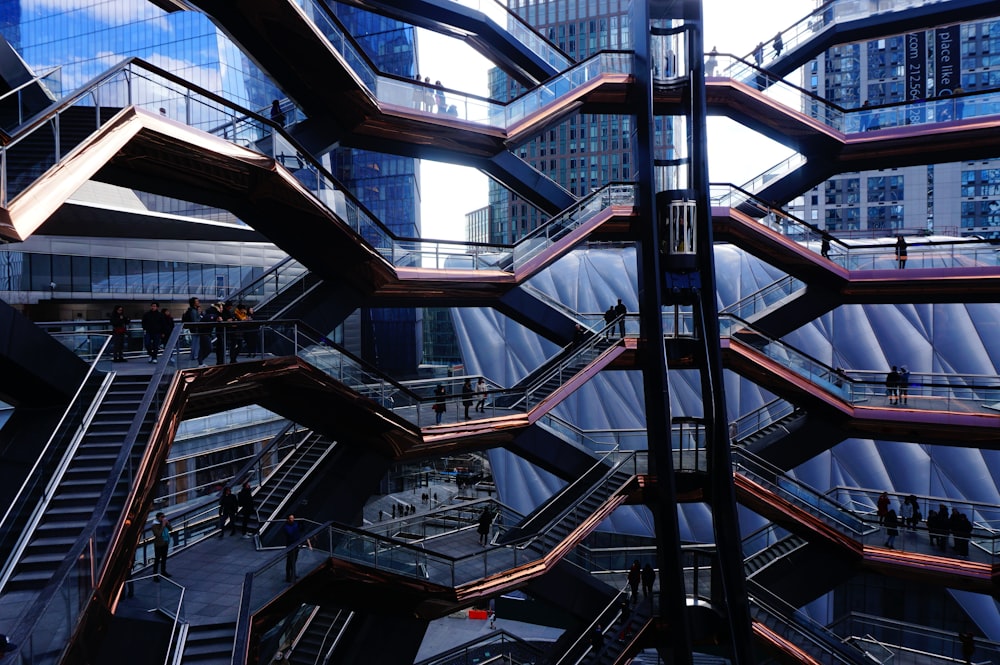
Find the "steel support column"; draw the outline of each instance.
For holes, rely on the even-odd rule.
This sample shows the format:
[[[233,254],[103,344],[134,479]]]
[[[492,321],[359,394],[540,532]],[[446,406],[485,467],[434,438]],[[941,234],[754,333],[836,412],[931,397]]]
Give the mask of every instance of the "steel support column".
[[[707,429],[706,443],[708,447],[708,499],[712,514],[721,589],[726,605],[724,609],[732,644],[732,659],[734,663],[750,665],[753,661],[750,624],[744,572],[742,543],[737,512],[723,380],[723,368],[720,350],[709,183],[706,123],[707,110],[704,74],[703,9],[700,0],[689,2],[686,19],[692,28],[688,33],[688,60],[691,66],[690,77],[691,185],[696,193],[698,234],[697,254],[700,277],[700,289],[694,302],[696,321],[704,347],[704,359],[700,366],[704,422]]]
[[[658,478],[656,501],[651,503],[657,539],[657,554],[660,578],[659,615],[668,625],[658,634],[668,638],[656,644],[661,654],[673,653],[669,661],[677,665],[692,664],[692,646],[686,603],[686,592],[680,542],[671,441],[670,403],[668,389],[668,365],[663,339],[660,244],[655,195],[653,89],[650,34],[650,2],[632,2],[630,21],[634,32],[636,96],[634,129],[635,169],[638,185],[636,204],[640,217],[637,252],[638,296],[640,311],[640,337],[643,343],[643,381],[648,440],[650,472]]]

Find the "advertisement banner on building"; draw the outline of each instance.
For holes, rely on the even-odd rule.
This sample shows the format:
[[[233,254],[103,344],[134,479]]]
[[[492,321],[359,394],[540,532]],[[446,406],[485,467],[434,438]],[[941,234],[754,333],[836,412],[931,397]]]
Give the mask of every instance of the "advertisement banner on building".
[[[954,89],[960,87],[960,48],[959,43],[960,25],[935,28],[934,47],[934,76],[935,86],[934,93],[937,98],[950,97],[953,93]],[[942,122],[954,119],[953,99],[937,102],[936,109],[937,121]]]
[[[926,32],[906,33],[905,43],[906,101],[912,103],[927,99],[927,63]],[[914,104],[907,108],[906,124],[919,124],[925,121],[926,114],[925,106]]]

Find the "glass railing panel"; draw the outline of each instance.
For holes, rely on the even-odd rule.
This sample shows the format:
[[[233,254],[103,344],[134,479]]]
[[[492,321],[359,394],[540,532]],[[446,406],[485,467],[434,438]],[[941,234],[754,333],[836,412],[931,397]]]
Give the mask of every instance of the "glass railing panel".
[[[750,534],[742,539],[742,547],[744,559],[747,560],[752,558],[765,551],[786,537],[789,533],[784,529],[774,524],[770,524]]]
[[[934,124],[956,120],[978,118],[997,115],[1000,111],[1000,92],[983,92],[979,93],[924,101],[873,107],[869,109],[855,109],[848,115],[844,131],[848,133],[874,131],[887,128]]]
[[[337,557],[379,569],[391,571],[405,576],[431,580],[437,583],[452,584],[454,561],[449,558],[424,549],[409,547],[398,541],[380,538],[370,534],[331,527],[334,544],[332,554]]]
[[[414,267],[418,268],[468,270],[509,269],[510,250],[504,246],[412,238],[398,238],[393,241],[391,261],[395,267]]]
[[[572,354],[562,359],[547,372],[537,378],[534,383],[525,389],[523,406],[527,410],[538,404],[591,363],[605,351],[608,330],[617,335],[618,325],[617,319],[577,347]]]
[[[184,607],[183,602],[186,589],[169,578],[152,575],[130,579],[127,583],[127,595],[119,601],[118,609],[130,612],[145,612],[150,613],[157,612],[175,621],[174,631],[176,628],[176,621],[184,621]]]
[[[6,174],[6,187],[3,193],[5,203],[11,201],[37,180],[40,176],[57,163],[59,158],[56,151],[57,137],[56,127],[58,120],[54,118],[34,128],[29,135],[21,135],[13,142],[2,148],[3,163]]]
[[[544,292],[528,283],[523,283],[520,288],[533,297],[541,301],[560,312],[568,319],[580,324],[591,333],[595,333],[599,330],[604,327],[603,313],[580,313],[563,303],[555,297]]]
[[[65,645],[69,644],[83,610],[90,596],[92,587],[89,572],[94,563],[88,552],[84,551],[66,580],[54,593],[49,600],[46,610],[33,625],[29,634],[21,635],[16,632],[9,639],[20,646],[18,653],[19,662],[25,665],[55,665],[60,662],[61,649],[53,649],[53,645]]]
[[[391,260],[393,253],[393,239],[390,232],[352,197],[348,194],[344,188],[308,158],[303,155],[281,134],[273,134],[270,141],[263,142],[258,147],[263,153],[271,156],[291,170],[296,179],[343,222],[360,235],[386,260]]]
[[[218,514],[219,510],[217,502],[213,500],[211,505],[184,514],[178,517],[170,517],[171,550],[176,551],[181,548],[190,546],[210,536],[217,534],[220,523]],[[136,549],[133,563],[135,567],[142,567],[152,562],[154,557],[152,535],[142,539]],[[148,522],[151,526],[157,509],[151,513]]]
[[[715,68],[716,74],[746,83],[762,91],[763,95],[780,103],[792,110],[806,115],[821,122],[832,129],[847,134],[860,133],[895,127],[936,124],[949,121],[992,116],[1000,113],[1000,92],[986,91],[936,99],[846,109],[814,95],[762,69],[755,68],[746,61],[727,55],[715,53],[706,55],[706,71]]]
[[[539,418],[537,422],[551,429],[556,433],[566,439],[595,452],[600,453],[620,448],[626,450],[633,450],[645,447],[647,440],[647,432],[643,429],[597,430],[581,430],[574,425],[558,417],[548,413]]]
[[[786,53],[813,39],[816,35],[837,24],[856,20],[869,19],[875,14],[885,14],[903,11],[913,8],[935,4],[946,0],[894,0],[875,5],[865,0],[837,0],[823,3],[821,7],[807,15],[790,27],[780,32],[782,45],[781,52]],[[761,62],[765,66],[776,58],[773,38],[763,43],[764,47],[761,53]],[[754,59],[753,53],[749,53],[744,58],[748,63]]]
[[[376,80],[373,92],[381,104],[390,105],[421,112],[469,122],[482,125],[502,126],[503,105],[471,94],[411,80],[379,76]]]
[[[852,399],[856,404],[876,407],[901,406],[912,409],[943,411],[974,412],[992,414],[998,413],[997,404],[1000,400],[1000,377],[985,375],[971,375],[916,372],[910,373],[906,385],[900,385],[892,391],[886,384],[887,374],[881,371],[853,370],[849,370]]]
[[[943,630],[934,626],[922,625],[855,612],[851,612],[837,619],[829,628],[844,640],[854,642],[866,650],[870,646],[879,654],[884,655],[884,645],[889,645],[908,657],[914,662],[939,663],[943,664],[965,662],[961,641],[957,632]],[[1000,643],[976,636],[974,643],[976,647],[970,662],[980,665],[988,663],[1000,663]]]
[[[806,285],[803,281],[792,276],[787,276],[767,286],[722,309],[719,313],[731,314],[744,319],[749,319],[788,297],[805,289]]]
[[[783,472],[744,450],[734,448],[733,457],[738,472],[742,472],[793,504],[822,519],[853,538],[861,539],[866,535],[879,530],[828,497],[818,492],[812,488],[786,476]]]
[[[824,236],[833,240],[831,236],[825,235],[819,228],[807,223],[784,210],[765,203],[751,193],[749,187],[740,187],[724,184],[714,184],[710,186],[712,206],[734,208],[746,213],[752,220],[773,231],[811,248],[813,252],[821,253]],[[838,243],[838,252],[843,252],[845,248]],[[831,254],[831,259],[836,260],[835,255]]]
[[[778,163],[752,179],[740,186],[743,189],[752,192],[757,192],[762,191],[765,187],[774,182],[791,173],[805,164],[807,160],[805,156],[800,153],[796,153]]]
[[[223,335],[245,335],[253,333],[259,336],[262,354],[278,356],[297,355],[318,369],[364,396],[387,408],[413,407],[419,403],[419,398],[402,387],[347,354],[317,333],[292,322],[270,322],[263,324],[229,324],[223,328]]]
[[[735,422],[735,432],[731,432],[737,441],[742,440],[795,412],[796,408],[793,404],[781,399],[776,399],[762,406],[748,414],[739,417]]]
[[[107,375],[98,369],[98,365],[110,365],[110,350],[105,336],[104,354],[98,356],[51,436],[37,456],[35,462],[14,498],[4,509],[0,522],[0,559],[12,567],[16,562],[10,558],[15,549],[19,549],[18,540],[30,534],[28,526],[40,517],[41,503],[46,495],[51,495],[49,488],[68,451],[73,440],[81,431],[96,406],[95,401],[106,383]]]
[[[506,31],[519,42],[550,65],[557,71],[562,71],[566,69],[572,64],[572,60],[544,38],[533,28],[524,22],[520,17],[513,13],[503,4],[494,0],[455,0],[458,4],[481,12],[495,24]]]
[[[672,308],[665,307],[662,313],[662,320],[664,335],[667,337],[676,337],[691,338],[696,337],[697,332],[695,328],[694,316],[689,307],[682,307],[676,306]]]
[[[756,89],[764,96],[778,102],[793,111],[807,115],[838,131],[844,131],[846,113],[844,109],[762,69],[755,69],[748,62],[727,54],[716,53],[706,55],[706,76],[714,76],[708,73],[710,69],[715,68],[715,75],[733,79],[749,84]]]
[[[604,74],[630,74],[632,65],[632,54],[627,52],[601,52],[595,56],[552,78],[524,95],[509,102],[505,107],[506,115],[504,128],[507,129],[556,100]]]
[[[781,342],[768,338],[754,329],[745,322],[729,315],[723,315],[719,317],[720,325],[720,337],[738,337],[742,328],[753,339],[752,346],[769,358],[828,392],[837,396],[846,401],[852,401],[852,384],[846,381],[843,374],[815,360],[798,350]]]
[[[274,298],[277,294],[282,293],[292,285],[300,281],[307,272],[305,266],[290,257],[288,257],[228,297],[228,299],[238,302],[245,301],[258,305],[263,302]]]
[[[556,242],[612,206],[634,206],[636,190],[635,185],[619,184],[611,184],[588,196],[546,223],[517,243],[514,249],[514,268],[516,269],[542,252]]]
[[[3,125],[0,129],[4,132],[10,134],[38,110],[37,94],[40,88],[51,102],[62,96],[62,69],[60,65],[42,74],[37,76],[0,96],[0,114],[3,118]]]
[[[910,496],[916,502],[921,520],[926,520],[931,511],[939,511],[943,506],[946,512],[954,510],[966,515],[974,525],[976,530],[973,535],[973,539],[991,540],[1000,533],[1000,505],[973,502],[957,499],[914,494],[892,492],[888,494],[891,507],[901,514],[903,502]],[[825,493],[831,500],[871,522],[877,521],[877,503],[882,490],[838,486]]]
[[[301,9],[306,18],[310,20],[322,33],[336,52],[343,58],[348,65],[369,89],[374,91],[377,74],[368,64],[367,60],[358,51],[353,41],[330,17],[329,10],[320,3],[313,0],[295,0],[295,4]]]
[[[465,530],[475,529],[479,517],[484,507],[495,513],[499,511],[506,516],[499,523],[514,524],[513,519],[520,519],[517,513],[491,499],[484,499],[466,502],[453,506],[449,505],[416,515],[396,518],[366,526],[365,531],[371,534],[404,542],[421,542]]]

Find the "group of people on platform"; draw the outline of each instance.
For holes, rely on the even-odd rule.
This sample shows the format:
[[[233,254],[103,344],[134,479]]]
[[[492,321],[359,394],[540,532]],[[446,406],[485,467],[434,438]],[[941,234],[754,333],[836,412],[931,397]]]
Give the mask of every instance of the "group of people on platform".
[[[257,353],[257,336],[224,327],[227,322],[254,320],[253,308],[241,303],[234,305],[231,301],[214,303],[203,312],[199,297],[192,297],[182,317],[183,323],[215,323],[215,327],[206,327],[190,333],[191,359],[203,366],[208,356],[215,350],[217,364],[224,364],[227,349],[231,364],[236,361],[241,352],[253,358]],[[175,321],[169,309],[160,307],[158,302],[152,302],[140,318],[143,332],[143,347],[151,364],[157,364],[160,352],[173,330]],[[112,332],[112,362],[125,362],[126,340],[130,320],[121,304],[116,304],[112,310],[109,321]]]
[[[898,367],[893,365],[885,380],[887,400],[890,405],[907,404],[910,384],[910,373],[905,365]]]
[[[470,409],[474,408],[476,412],[484,413],[489,390],[484,378],[479,376],[474,387],[471,378],[466,378],[461,388],[462,405],[464,409],[464,419],[471,420]],[[443,384],[438,383],[434,388],[433,395],[435,399],[431,407],[435,415],[435,424],[441,424],[447,411],[448,391]]]
[[[204,366],[207,359],[214,349],[217,364],[224,364],[227,349],[229,353],[229,363],[235,363],[241,352],[252,358],[256,356],[258,349],[258,336],[252,332],[246,333],[224,325],[229,322],[248,321],[254,320],[254,310],[241,302],[235,305],[230,301],[220,301],[211,305],[202,313],[200,298],[192,297],[181,321],[187,323],[211,323],[215,326],[191,331],[191,358],[200,366]]]
[[[453,104],[448,106],[442,82],[438,80],[431,84],[430,77],[425,77],[422,81],[420,75],[416,74],[414,80],[422,87],[415,87],[413,93],[413,105],[415,109],[442,114],[458,117],[458,108]]]
[[[969,553],[969,543],[973,530],[972,522],[966,514],[953,507],[949,513],[948,507],[940,503],[938,508],[929,510],[926,521],[930,544],[942,552],[947,551],[949,538],[953,539],[952,549],[958,555],[966,557]],[[911,494],[904,498],[900,505],[899,514],[891,506],[891,501],[887,492],[882,492],[876,502],[876,514],[879,524],[885,527],[887,537],[884,546],[893,549],[901,527],[914,530],[923,518],[916,496]]]
[[[618,323],[618,332],[620,337],[624,339],[626,330],[625,325],[625,317],[628,311],[621,298],[619,298],[616,305],[611,305],[604,314],[604,319],[606,326],[606,339],[611,340],[614,336],[614,330],[612,325],[617,319]]]

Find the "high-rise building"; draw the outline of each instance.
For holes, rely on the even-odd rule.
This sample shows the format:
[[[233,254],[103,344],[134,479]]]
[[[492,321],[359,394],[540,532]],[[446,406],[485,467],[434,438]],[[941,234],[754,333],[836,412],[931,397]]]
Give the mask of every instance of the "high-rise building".
[[[566,120],[517,147],[516,155],[575,196],[583,196],[610,182],[626,182],[632,180],[630,138],[632,133],[629,115],[574,113]],[[610,0],[599,4],[578,0],[518,0],[508,3],[508,8],[573,60],[582,61],[600,51],[631,48],[628,1]],[[490,242],[511,244],[537,228],[549,216],[497,183],[489,181]],[[491,97],[501,100],[515,99],[526,91],[515,81],[496,68],[490,72],[489,86]]]
[[[333,173],[390,230],[400,237],[420,237],[419,161],[409,157],[349,148],[336,148],[331,155]],[[364,308],[346,322],[343,338],[348,347],[388,373],[399,376],[414,376],[422,359],[423,309],[411,308]],[[417,70],[416,30],[408,24],[329,0],[328,4],[380,71],[410,80]]]
[[[855,109],[867,105],[873,108],[868,130],[879,128],[879,114],[891,114],[898,103],[915,100],[936,100],[917,114],[933,113],[940,121],[961,120],[967,106],[991,102],[974,101],[968,96],[1000,86],[1000,59],[996,54],[1000,44],[1000,19],[987,19],[928,28],[833,46],[808,63],[802,70],[802,87],[844,108]],[[932,233],[995,238],[1000,232],[1000,171],[994,159],[949,162],[838,174],[808,192],[793,204],[803,217],[837,234],[867,236],[891,233]]]

